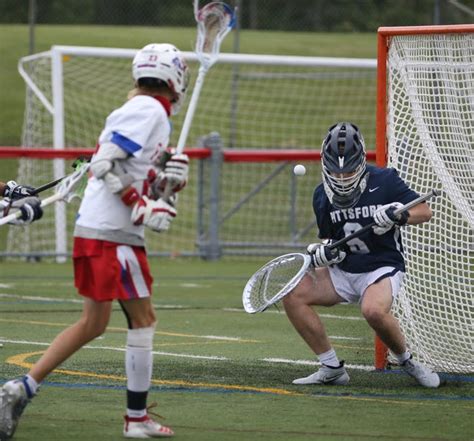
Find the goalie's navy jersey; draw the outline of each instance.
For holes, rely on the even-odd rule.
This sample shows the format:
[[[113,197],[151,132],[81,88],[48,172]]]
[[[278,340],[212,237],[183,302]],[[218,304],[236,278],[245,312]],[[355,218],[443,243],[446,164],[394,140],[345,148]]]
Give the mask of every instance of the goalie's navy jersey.
[[[410,189],[407,185],[399,176],[396,170],[391,168],[380,168],[373,166],[366,166],[369,176],[367,186],[359,200],[351,209],[337,209],[329,201],[324,190],[323,183],[316,187],[313,197],[313,209],[316,216],[320,238],[338,240],[373,222],[373,215],[376,209],[383,205],[395,202],[405,204],[417,198],[418,194]],[[350,240],[344,249],[347,253],[346,258],[337,266],[344,271],[352,273],[360,273],[369,272],[384,266],[392,266],[401,271],[405,271],[403,252],[399,228],[393,228],[383,235],[377,235],[371,230],[365,233],[361,237]]]

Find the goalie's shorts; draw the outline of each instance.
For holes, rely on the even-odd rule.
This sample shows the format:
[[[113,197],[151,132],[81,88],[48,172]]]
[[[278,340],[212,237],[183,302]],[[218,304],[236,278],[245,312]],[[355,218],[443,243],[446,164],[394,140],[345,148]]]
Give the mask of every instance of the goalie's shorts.
[[[73,254],[75,285],[80,294],[96,301],[125,300],[150,297],[153,279],[150,272],[145,247],[126,245],[107,241],[75,237]]]

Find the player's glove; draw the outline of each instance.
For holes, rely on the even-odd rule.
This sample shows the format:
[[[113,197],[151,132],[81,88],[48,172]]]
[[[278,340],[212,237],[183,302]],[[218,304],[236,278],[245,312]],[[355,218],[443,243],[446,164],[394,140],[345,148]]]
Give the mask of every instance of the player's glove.
[[[189,157],[185,154],[174,154],[164,163],[162,171],[159,174],[159,185],[164,188],[168,182],[171,184],[173,192],[177,192],[183,189],[187,182],[189,173]]]
[[[345,251],[338,249],[329,249],[329,245],[333,242],[331,240],[327,240],[320,243],[315,243],[308,245],[307,250],[308,254],[310,254],[314,267],[319,268],[324,267],[342,262],[347,255]]]
[[[142,196],[133,207],[131,215],[132,222],[136,225],[144,225],[156,232],[160,232],[168,230],[171,222],[177,215],[176,209],[162,199],[154,200],[150,199],[146,196]]]
[[[5,206],[3,215],[6,216],[9,212],[10,209],[17,209],[21,212],[21,216],[19,218],[12,221],[9,223],[16,225],[26,225],[32,222],[41,218],[43,214],[43,211],[41,207],[41,201],[39,198],[32,196],[28,196],[14,201],[12,203]]]
[[[34,193],[34,188],[29,186],[19,185],[15,181],[11,180],[6,183],[4,191],[3,196],[12,200],[17,200],[28,196],[32,196]]]
[[[404,205],[398,202],[395,202],[390,204],[384,205],[376,210],[373,217],[374,221],[377,225],[373,227],[374,233],[378,235],[382,235],[389,231],[395,226],[402,226],[406,224],[408,220],[409,216],[408,210],[397,215],[396,216],[395,211]]]

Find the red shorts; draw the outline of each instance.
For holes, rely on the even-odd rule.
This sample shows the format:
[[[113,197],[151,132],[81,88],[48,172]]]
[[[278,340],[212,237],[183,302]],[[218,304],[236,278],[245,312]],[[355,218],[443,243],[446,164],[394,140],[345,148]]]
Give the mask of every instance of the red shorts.
[[[150,297],[153,279],[150,272],[144,247],[126,245],[100,240],[79,238],[75,236],[74,241],[73,256],[75,285],[81,295],[97,301],[126,300]]]

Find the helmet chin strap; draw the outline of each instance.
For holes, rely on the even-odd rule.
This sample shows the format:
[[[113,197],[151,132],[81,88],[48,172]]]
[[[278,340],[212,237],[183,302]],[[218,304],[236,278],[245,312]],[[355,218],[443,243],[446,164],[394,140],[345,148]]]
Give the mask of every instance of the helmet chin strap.
[[[333,191],[331,187],[327,184],[326,180],[323,180],[324,189],[327,196],[330,202],[335,208],[340,209],[345,209],[353,207],[359,200],[361,195],[366,189],[369,176],[369,172],[366,172],[361,178],[357,187],[349,196],[343,196],[339,195]]]

